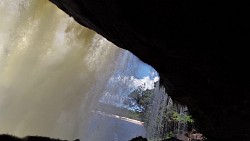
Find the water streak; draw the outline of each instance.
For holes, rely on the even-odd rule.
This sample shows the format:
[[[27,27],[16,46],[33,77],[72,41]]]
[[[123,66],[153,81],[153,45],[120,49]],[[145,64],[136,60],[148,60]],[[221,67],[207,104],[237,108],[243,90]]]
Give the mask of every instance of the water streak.
[[[118,48],[104,38],[92,31],[83,27],[77,23],[71,18],[46,0],[1,0],[0,5],[0,15],[1,19],[0,26],[0,133],[7,133],[19,136],[34,135],[47,136],[56,138],[69,139],[79,138],[85,140],[83,135],[90,132],[96,132],[97,129],[92,129],[88,126],[93,119],[92,109],[96,109],[97,104],[101,96],[107,87],[108,82],[117,68],[131,59],[123,60],[125,59],[120,57],[124,50]],[[98,137],[86,139],[92,141],[102,140],[108,132],[114,131],[107,125],[97,132],[102,132]],[[99,123],[105,123],[104,119],[103,121]],[[135,136],[131,134],[130,138]],[[99,116],[96,120],[100,120]]]
[[[187,115],[186,111],[188,111],[187,107],[179,104],[172,101],[171,97],[168,96],[164,87],[160,86],[159,82],[158,80],[155,87],[153,92],[153,96],[146,112],[146,116],[145,127],[147,132],[147,138],[148,138],[155,141],[160,141],[169,137],[178,135],[183,134],[186,130],[187,126],[187,122],[177,121],[173,120],[173,116],[175,112],[181,115]],[[172,135],[169,134],[171,133]]]
[[[0,15],[1,19],[0,26],[0,133],[6,133],[19,136],[34,135],[46,136],[70,140],[78,138],[85,141],[100,141],[105,140],[109,141],[116,140],[125,141],[140,135],[145,136],[145,130],[141,122],[121,116],[115,115],[115,110],[121,110],[119,113],[123,112],[120,108],[126,108],[132,110],[139,107],[132,107],[125,102],[132,99],[127,96],[139,87],[143,90],[150,89],[154,89],[154,93],[147,116],[148,121],[147,124],[148,137],[158,139],[165,132],[162,123],[167,123],[164,117],[171,108],[174,109],[180,113],[184,113],[185,108],[176,106],[173,103],[166,93],[164,88],[160,88],[158,74],[153,68],[143,63],[139,59],[129,52],[118,48],[104,38],[92,31],[83,27],[77,23],[71,18],[52,4],[46,0],[0,0]],[[180,124],[175,124],[175,130],[181,131],[184,126]],[[105,109],[104,104],[109,104],[106,111],[100,111]],[[105,113],[112,110],[114,113]],[[155,82],[157,82],[156,88],[154,88]],[[111,105],[116,106],[113,110]]]

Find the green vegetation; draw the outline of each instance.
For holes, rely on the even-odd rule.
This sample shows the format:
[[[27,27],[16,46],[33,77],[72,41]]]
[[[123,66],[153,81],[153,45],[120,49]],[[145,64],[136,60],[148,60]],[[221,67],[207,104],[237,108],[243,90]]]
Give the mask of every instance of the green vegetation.
[[[194,121],[190,115],[184,114],[180,114],[176,112],[173,113],[173,118],[172,116],[173,120],[175,120],[182,123],[189,123],[187,122],[192,123],[194,122]]]
[[[152,100],[153,92],[155,91],[151,90],[148,90],[148,89],[144,91],[140,88],[132,92],[129,96],[134,102],[135,100],[136,105],[140,108],[134,113],[138,113],[136,114],[140,116],[138,117],[140,117],[141,121],[145,122],[146,120],[146,113],[148,110],[150,103]]]
[[[193,126],[194,120],[193,120],[191,115],[189,115],[188,111],[184,111],[180,109],[184,107],[178,104],[173,104],[171,100],[169,98],[165,101],[165,105],[164,102],[157,109],[163,113],[158,113],[156,118],[153,119],[156,121],[150,121],[149,116],[150,118],[150,113],[152,116],[152,111],[156,110],[151,106],[154,101],[155,90],[143,90],[140,88],[131,93],[129,96],[137,105],[141,109],[139,113],[139,116],[144,123],[145,128],[149,128],[147,127],[150,126],[150,122],[154,122],[157,124],[156,127],[154,127],[157,133],[156,132],[157,136],[153,134],[153,138],[149,139],[152,140],[167,139],[173,137],[177,134],[183,131],[188,126],[186,125]],[[164,105],[166,106],[161,106]]]

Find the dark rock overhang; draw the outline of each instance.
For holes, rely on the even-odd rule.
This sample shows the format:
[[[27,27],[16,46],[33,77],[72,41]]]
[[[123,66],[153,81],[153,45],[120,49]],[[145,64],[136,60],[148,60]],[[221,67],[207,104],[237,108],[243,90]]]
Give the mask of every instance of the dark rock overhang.
[[[176,101],[187,105],[203,131],[210,139],[218,138],[222,140],[228,140],[238,138],[238,140],[250,139],[250,126],[250,101],[249,97],[250,89],[249,49],[249,23],[248,19],[250,11],[248,3],[213,1],[195,1],[173,0],[133,0],[135,1],[126,0],[49,0],[71,16],[82,25],[94,30],[108,39],[120,47],[130,51],[145,62],[153,66],[160,74],[162,83],[167,89],[168,94]]]

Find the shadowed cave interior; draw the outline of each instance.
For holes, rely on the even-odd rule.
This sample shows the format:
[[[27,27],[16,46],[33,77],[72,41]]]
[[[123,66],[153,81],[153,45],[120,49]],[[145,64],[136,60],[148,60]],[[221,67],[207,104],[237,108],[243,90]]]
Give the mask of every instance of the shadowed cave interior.
[[[145,1],[139,0],[135,2],[127,1],[101,0],[77,0],[73,2],[70,0],[49,0],[71,16],[79,23],[97,32],[118,46],[125,49],[129,50],[143,61],[151,65],[156,69],[160,77],[160,84],[165,86],[167,92],[174,101],[183,105],[187,105],[190,113],[195,120],[198,128],[209,140],[216,141],[229,141],[233,140],[246,141],[250,140],[249,120],[250,116],[249,112],[249,94],[250,90],[249,81],[249,52],[247,48],[249,45],[249,23],[247,19],[249,11],[248,4],[236,2],[194,1],[190,2],[182,1]],[[51,21],[50,30],[60,26],[60,24],[55,24],[57,15],[50,15],[52,11],[47,11],[48,18],[42,14],[38,12],[34,18],[42,16],[45,21]],[[17,25],[30,27],[24,22],[11,23]],[[61,68],[66,70],[61,75],[72,77],[62,65]],[[46,2],[42,0],[33,7],[35,9]],[[76,61],[79,56],[68,56],[71,61]],[[53,37],[46,36],[46,33],[41,33],[45,35],[41,40],[48,40]],[[45,26],[35,25],[32,30],[39,28],[45,29]],[[111,50],[105,55],[110,54],[116,57],[116,52]],[[63,107],[67,112],[67,110],[75,114],[74,110]],[[31,35],[29,32],[25,33],[21,29],[19,33]],[[22,38],[21,43],[26,44],[26,38]],[[70,28],[69,31],[73,30],[78,31],[80,28]],[[76,118],[71,118],[67,121],[67,117],[60,122],[68,121]],[[64,38],[58,38],[62,42],[66,41]],[[76,64],[73,68],[81,70]],[[89,33],[85,36],[93,36],[93,33]],[[1,92],[10,92],[3,88]],[[80,35],[72,38],[81,39]],[[102,78],[107,78],[111,74],[105,73],[107,76]],[[73,78],[71,82],[79,82]],[[82,42],[91,44],[88,40]],[[72,108],[81,106],[75,104]],[[10,48],[4,52],[11,52]],[[60,23],[69,23],[65,20]],[[73,42],[67,41],[68,44],[73,44]],[[39,40],[40,36],[33,38]],[[25,15],[19,18],[27,18]],[[53,67],[49,71],[54,72]],[[44,87],[50,87],[45,83]],[[67,104],[73,104],[69,100]],[[107,62],[102,64],[106,67]],[[5,15],[2,11],[1,17]],[[97,98],[93,97],[90,99],[94,100]],[[23,69],[18,72],[25,72]],[[37,55],[42,55],[35,51]],[[72,64],[69,60],[67,64]],[[26,76],[31,72],[26,72]],[[41,98],[36,97],[38,101]],[[13,41],[8,42],[14,44]],[[60,56],[56,61],[60,60]],[[76,99],[80,98],[72,96]],[[62,107],[54,107],[59,109]],[[70,96],[65,93],[65,96]],[[25,11],[28,13],[32,11]],[[102,50],[99,52],[106,52]],[[7,98],[4,100],[11,100]]]
[[[188,106],[191,113],[199,123],[200,128],[206,136],[212,140],[245,140],[249,140],[249,87],[249,67],[247,66],[249,58],[249,51],[245,48],[250,45],[248,41],[249,33],[249,22],[246,18],[249,12],[248,2],[243,2],[193,1],[163,1],[159,0],[155,1],[119,1],[111,0],[107,1],[101,0],[79,0],[74,3],[68,0],[59,1],[55,0],[50,0],[81,24],[96,31],[120,47],[128,49],[141,59],[155,68],[160,74],[162,83],[167,89],[168,94],[175,100]]]

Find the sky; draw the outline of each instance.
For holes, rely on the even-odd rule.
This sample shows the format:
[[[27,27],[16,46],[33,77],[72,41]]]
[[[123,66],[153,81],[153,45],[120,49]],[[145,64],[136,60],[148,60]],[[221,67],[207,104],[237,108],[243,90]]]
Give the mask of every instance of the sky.
[[[140,87],[144,90],[149,89],[153,89],[155,85],[155,84],[159,79],[158,74],[154,68],[138,59],[138,58],[131,53],[127,51],[124,51],[121,55],[118,60],[118,65],[122,66],[123,67],[118,67],[114,74],[113,75],[108,82],[107,88],[106,89],[103,93],[103,95],[100,100],[100,102],[113,105],[119,107],[121,107],[126,108],[131,110],[136,109],[138,109],[135,104],[135,107],[131,107],[128,105],[123,103],[126,101],[130,101],[131,99],[128,95]]]
[[[153,68],[149,65],[145,63],[141,62],[141,64],[140,62],[137,70],[135,74],[135,78],[136,77],[140,79],[143,79],[145,77],[149,77],[152,81],[155,77],[159,76],[158,75],[154,68]]]

